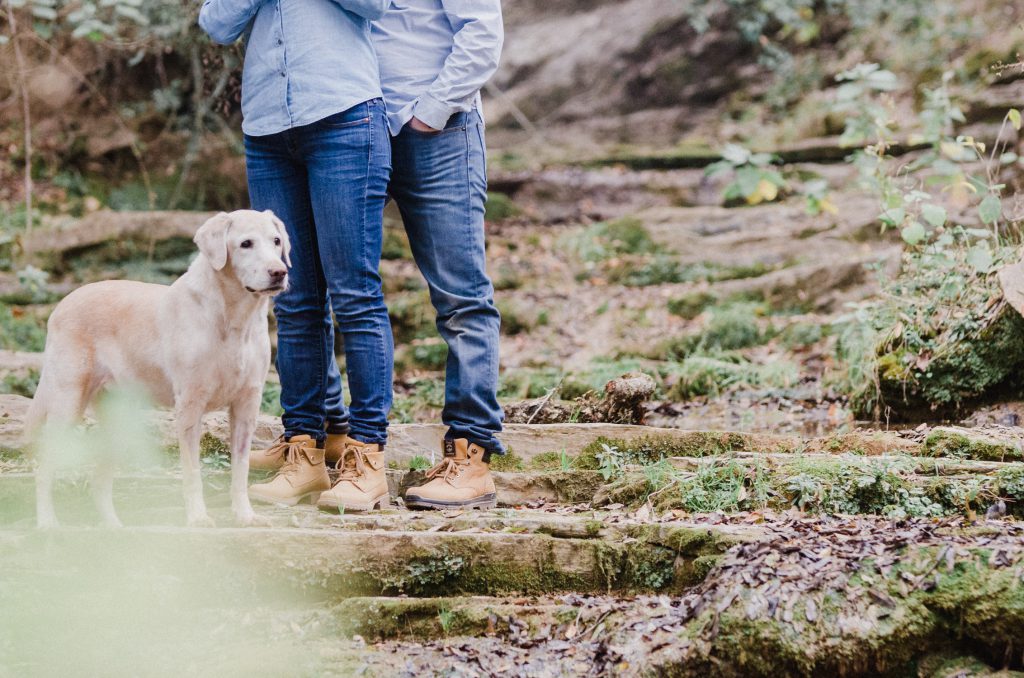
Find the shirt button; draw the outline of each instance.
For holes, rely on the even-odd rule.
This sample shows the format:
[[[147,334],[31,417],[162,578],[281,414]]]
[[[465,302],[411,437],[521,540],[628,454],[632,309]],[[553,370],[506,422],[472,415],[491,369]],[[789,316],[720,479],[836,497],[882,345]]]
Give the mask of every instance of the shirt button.
[[[283,40],[279,38],[278,40],[277,38],[277,43],[278,45],[282,45],[283,44]]]
[[[283,71],[280,73],[281,77],[286,77],[286,73]]]

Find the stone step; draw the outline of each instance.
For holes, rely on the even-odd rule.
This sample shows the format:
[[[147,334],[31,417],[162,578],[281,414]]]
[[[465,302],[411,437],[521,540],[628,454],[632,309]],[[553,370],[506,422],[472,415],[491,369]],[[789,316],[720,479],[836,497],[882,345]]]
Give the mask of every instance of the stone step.
[[[175,468],[137,473],[117,474],[115,481],[115,502],[122,520],[129,524],[179,525],[184,510],[180,474]],[[589,502],[605,480],[597,471],[582,470],[563,472],[494,472],[499,507],[514,507],[539,504],[583,504]],[[34,519],[34,475],[25,471],[0,473],[0,525],[29,525]],[[85,474],[72,474],[58,482],[55,489],[56,502],[62,521],[71,524],[92,524],[96,515],[87,491],[88,480]],[[217,470],[204,472],[205,497],[211,511],[222,513],[229,519],[228,501],[229,473]],[[405,471],[388,470],[388,478],[392,499],[398,498],[400,479],[405,475]],[[279,512],[275,507],[265,506],[260,512],[286,516],[290,522],[296,516],[294,511]],[[314,515],[328,516],[332,514],[310,509]],[[253,482],[263,478],[265,474],[253,474]]]
[[[347,638],[358,636],[370,641],[393,640],[427,640],[455,636],[471,637],[488,636],[507,636],[515,633],[540,634],[543,629],[571,624],[580,612],[569,597],[522,597],[462,596],[423,598],[410,598],[377,596],[348,598],[334,605],[324,613],[323,631]]]
[[[130,527],[114,530],[67,527],[47,531],[11,528],[0,530],[0,591],[14,589],[40,562],[56,565],[61,576],[90,578],[98,553],[113,568],[147,567],[149,574],[210,583],[229,591],[249,590],[270,595],[282,587],[301,590],[304,599],[327,601],[362,595],[540,594],[561,592],[642,591],[676,591],[698,582],[727,547],[756,535],[757,529],[695,523],[636,524],[610,528],[609,538],[601,538],[602,522],[580,517],[578,528],[542,530],[543,525],[518,524],[512,519],[498,532],[479,526],[450,531],[394,525],[389,529],[359,529],[358,525],[341,526],[234,528]],[[188,555],[196,562],[182,571],[180,561]],[[554,536],[591,530],[586,537]],[[446,526],[440,516],[433,526]]]
[[[691,456],[705,456],[730,451],[811,451],[858,452],[865,454],[880,454],[888,452],[915,453],[921,446],[894,433],[866,431],[809,439],[800,436],[720,431],[684,431],[676,429],[610,424],[509,424],[501,436],[509,448],[511,457],[526,465],[541,455],[564,452],[573,457],[600,439],[626,442],[647,439],[654,446],[669,447],[673,450],[688,449]],[[405,468],[414,457],[421,457],[431,463],[439,456],[445,427],[431,424],[391,425],[389,432],[390,438],[386,453],[389,464]],[[0,393],[0,446],[19,450],[23,445],[23,421],[30,399],[21,396]],[[253,448],[269,445],[281,432],[280,419],[267,415],[259,415]],[[228,418],[225,412],[213,412],[204,419],[204,430],[222,442],[228,439]],[[152,416],[164,444],[176,445],[170,412],[155,411]]]

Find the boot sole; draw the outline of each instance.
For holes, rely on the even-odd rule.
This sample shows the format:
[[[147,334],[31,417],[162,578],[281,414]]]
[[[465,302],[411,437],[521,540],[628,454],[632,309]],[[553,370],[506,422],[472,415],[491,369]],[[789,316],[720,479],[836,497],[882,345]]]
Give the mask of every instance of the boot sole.
[[[311,492],[292,498],[286,499],[265,497],[255,494],[250,491],[249,496],[251,500],[263,503],[289,507],[294,507],[308,498],[311,504],[316,504],[319,500],[322,491]]]
[[[382,510],[390,507],[390,494],[384,494],[372,501],[364,504],[344,504],[344,512],[350,512],[361,513],[370,512],[378,508]],[[332,512],[337,512],[341,510],[341,503],[325,502],[318,500],[315,505],[323,511]]]
[[[491,509],[496,507],[496,493],[490,493],[470,500],[460,501],[449,501],[425,499],[414,496],[406,495],[405,500],[405,504],[407,508],[423,510],[427,509],[444,510],[466,508],[470,508]]]

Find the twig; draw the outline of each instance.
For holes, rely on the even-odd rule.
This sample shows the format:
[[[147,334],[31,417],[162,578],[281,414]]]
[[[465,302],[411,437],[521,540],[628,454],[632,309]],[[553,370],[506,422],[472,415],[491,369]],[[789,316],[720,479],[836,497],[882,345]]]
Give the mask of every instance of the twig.
[[[509,95],[492,82],[487,82],[484,88],[489,95],[501,100],[508,107],[511,114],[518,124],[533,137],[539,140],[544,140],[544,136],[540,129],[535,125],[515,103]]]
[[[198,47],[193,44],[190,57],[194,91],[193,116],[192,128],[189,142],[177,183],[168,204],[168,209],[174,209],[180,200],[182,192],[199,154],[203,134],[205,130],[205,120],[212,108],[212,103],[219,99],[227,85],[233,70],[233,65],[229,59],[225,58],[217,81],[209,97],[203,98],[203,84],[204,80],[201,60]]]
[[[33,224],[32,207],[32,134],[31,115],[29,95],[25,75],[26,71],[23,54],[19,42],[16,17],[12,1],[8,0],[7,5],[7,13],[11,42],[15,57],[18,84],[22,103],[23,127],[23,139],[25,163],[24,168],[25,234],[27,238],[31,233]]]
[[[537,406],[537,407],[528,419],[526,424],[531,424],[532,422],[558,389],[564,379],[564,375],[549,392],[545,395]]]
[[[939,564],[945,560],[947,552],[952,548],[948,543],[940,551],[937,557],[933,563],[918,579],[913,588],[914,591],[918,590],[924,582],[924,581],[939,565]]]

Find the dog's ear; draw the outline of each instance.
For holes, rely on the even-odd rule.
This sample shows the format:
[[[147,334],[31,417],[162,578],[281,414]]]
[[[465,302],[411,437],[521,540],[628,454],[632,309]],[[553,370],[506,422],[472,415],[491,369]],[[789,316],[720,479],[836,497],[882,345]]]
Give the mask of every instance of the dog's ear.
[[[264,213],[270,216],[274,225],[278,232],[282,242],[282,251],[284,263],[290,268],[291,267],[290,252],[291,247],[289,238],[286,229],[285,224],[274,214],[272,210],[265,210]]]
[[[227,263],[228,253],[227,235],[232,222],[230,214],[222,212],[208,220],[201,226],[194,237],[194,241],[198,246],[202,254],[207,258],[214,270],[222,270]]]

